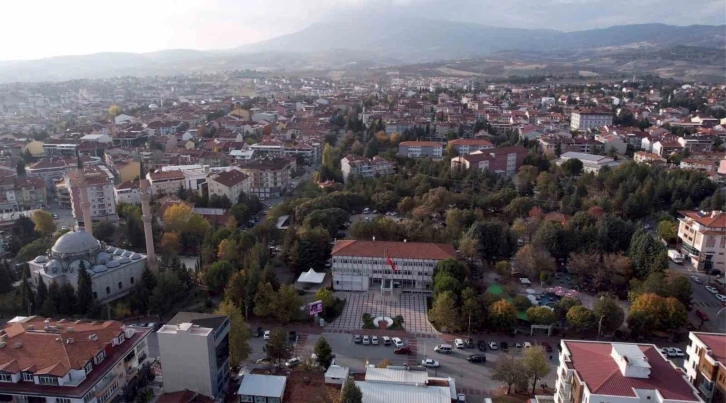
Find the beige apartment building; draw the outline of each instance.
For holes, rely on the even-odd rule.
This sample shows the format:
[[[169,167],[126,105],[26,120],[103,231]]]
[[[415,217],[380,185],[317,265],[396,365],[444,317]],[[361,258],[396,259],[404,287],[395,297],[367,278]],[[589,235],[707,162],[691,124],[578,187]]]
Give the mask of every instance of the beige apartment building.
[[[726,402],[726,335],[718,333],[690,332],[688,346],[686,350],[686,360],[684,364],[689,381],[696,387],[701,397],[706,403]]]
[[[710,212],[698,211],[678,211],[682,216],[679,220],[678,236],[681,250],[700,271],[717,269],[722,273],[726,272],[726,261],[724,255],[726,251],[726,213],[715,210]]]

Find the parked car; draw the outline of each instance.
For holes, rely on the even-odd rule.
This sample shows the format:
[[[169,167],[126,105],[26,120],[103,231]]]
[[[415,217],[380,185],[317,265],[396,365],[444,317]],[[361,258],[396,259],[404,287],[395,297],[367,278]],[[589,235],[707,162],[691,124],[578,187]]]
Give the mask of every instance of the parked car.
[[[500,349],[503,351],[507,352],[508,350],[508,343],[503,341],[501,342],[500,343]]]
[[[384,347],[385,346],[390,346],[391,344],[391,338],[387,336],[383,336],[382,339]]]
[[[297,366],[300,362],[300,358],[298,357],[294,357],[285,362],[285,366],[289,368],[291,368]]]
[[[524,341],[523,346],[525,349],[533,347],[531,346],[533,345],[529,342],[525,342]]]
[[[726,295],[720,294],[716,294],[716,298],[721,302],[724,303],[726,303]]]
[[[370,208],[364,208],[363,210],[363,214],[370,214]]]
[[[431,359],[425,359],[421,361],[421,365],[425,367],[432,368],[436,368],[440,367],[440,363],[438,361]]]
[[[52,217],[55,219],[58,219],[58,215],[54,213]]]
[[[707,286],[704,287],[707,291],[713,294],[718,294],[718,290],[716,288],[707,285]]]
[[[523,344],[519,342],[516,342],[515,344],[515,348],[520,349],[523,347]]]
[[[678,348],[672,347],[668,347],[670,348],[666,348],[667,354],[668,357],[673,358],[679,357],[683,357],[685,356],[683,352]]]
[[[451,354],[452,350],[452,346],[448,344],[439,344],[441,345],[437,345],[434,349],[435,352],[443,354]]]
[[[458,338],[454,340],[454,343],[457,349],[461,349],[465,348],[465,345],[463,340],[459,338]]]
[[[368,335],[364,335],[363,337],[362,344],[365,345],[369,345],[370,343],[370,337]]]
[[[474,348],[474,340],[472,338],[468,338],[465,342],[466,348]]]
[[[271,362],[271,358],[269,356],[265,356],[265,357],[259,359],[254,362],[257,364],[269,363]]]
[[[458,393],[457,396],[457,403],[466,403],[466,397],[464,393]]]
[[[697,317],[703,321],[707,321],[710,319],[708,315],[704,311],[700,309],[696,309],[695,313]]]
[[[271,331],[267,330],[263,332],[265,333],[264,334],[263,339],[265,340],[269,340],[270,338],[270,332]]]
[[[394,351],[395,354],[404,354],[406,355],[411,354],[411,349],[408,347],[399,347],[401,348],[396,348]]]
[[[701,279],[698,277],[694,275],[693,274],[690,278],[695,282],[699,284],[701,283]]]
[[[541,344],[545,350],[547,352],[551,352],[553,351],[552,347],[547,341],[543,341]]]
[[[490,350],[498,350],[498,346],[496,342],[492,341],[488,343],[488,345]]]
[[[392,340],[395,347],[403,347],[404,345],[403,340],[397,337],[393,337]]]
[[[378,345],[379,343],[378,337],[376,336],[372,336],[371,339],[371,344],[374,345]]]
[[[477,344],[478,349],[481,351],[487,351],[487,343],[483,341],[479,341]]]
[[[486,356],[482,354],[471,354],[473,355],[469,355],[467,358],[468,361],[474,363],[486,363]]]
[[[669,356],[669,350],[666,348],[659,348],[660,353],[664,356]]]
[[[355,336],[354,334],[354,343],[359,344],[362,342],[362,339],[360,335],[356,334]]]

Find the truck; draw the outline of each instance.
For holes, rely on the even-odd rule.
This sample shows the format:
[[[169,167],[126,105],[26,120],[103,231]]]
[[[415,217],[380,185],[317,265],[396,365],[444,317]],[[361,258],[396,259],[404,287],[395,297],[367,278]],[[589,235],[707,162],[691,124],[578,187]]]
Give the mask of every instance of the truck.
[[[683,256],[681,253],[674,249],[669,249],[668,252],[668,256],[670,260],[677,264],[682,264],[683,262]]]

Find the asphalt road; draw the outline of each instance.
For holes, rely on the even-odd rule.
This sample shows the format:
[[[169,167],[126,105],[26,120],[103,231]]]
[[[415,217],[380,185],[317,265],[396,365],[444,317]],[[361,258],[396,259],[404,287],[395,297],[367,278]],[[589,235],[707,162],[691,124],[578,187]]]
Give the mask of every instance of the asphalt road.
[[[697,326],[700,322],[695,313],[696,309],[700,309],[706,313],[710,319],[707,324],[711,329],[711,331],[726,333],[726,306],[718,301],[715,296],[706,290],[705,287],[708,283],[709,278],[706,274],[697,272],[691,264],[685,263],[682,265],[677,265],[670,261],[669,269],[675,272],[680,273],[689,277],[695,276],[701,280],[700,284],[691,279],[693,291],[693,308],[689,314],[689,319]]]

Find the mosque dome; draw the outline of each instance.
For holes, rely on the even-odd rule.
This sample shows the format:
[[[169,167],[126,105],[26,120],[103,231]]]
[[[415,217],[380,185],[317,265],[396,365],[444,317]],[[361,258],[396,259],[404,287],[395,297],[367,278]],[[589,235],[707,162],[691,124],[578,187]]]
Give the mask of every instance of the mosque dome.
[[[91,235],[82,230],[72,232],[68,232],[60,237],[53,246],[51,250],[53,254],[71,255],[87,253],[91,253],[94,252],[100,248],[99,242]]]
[[[96,257],[96,264],[99,265],[103,265],[107,263],[112,260],[112,256],[109,253],[101,251]]]

